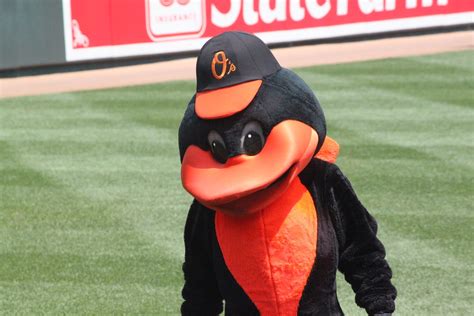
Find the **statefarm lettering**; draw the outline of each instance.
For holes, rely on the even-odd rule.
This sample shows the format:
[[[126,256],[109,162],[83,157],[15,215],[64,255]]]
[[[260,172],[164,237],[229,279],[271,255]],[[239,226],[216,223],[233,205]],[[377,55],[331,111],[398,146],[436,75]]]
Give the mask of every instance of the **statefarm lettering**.
[[[332,10],[336,10],[337,16],[343,16],[348,14],[348,6],[349,0],[339,0],[335,1],[327,0],[323,1],[319,0],[276,0],[270,5],[271,0],[230,0],[230,9],[226,12],[221,12],[213,3],[211,6],[211,20],[214,25],[224,28],[233,25],[242,13],[244,22],[246,25],[254,25],[261,21],[268,24],[277,21],[286,21],[288,18],[294,21],[300,21],[304,19],[307,13],[312,19],[322,19]],[[396,9],[396,0],[357,0],[360,11],[365,14],[370,14],[376,12],[391,11]],[[419,6],[424,7],[430,7],[434,5],[445,6],[448,4],[448,0],[404,0],[404,9],[413,9]],[[254,1],[258,1],[258,11],[254,10]]]

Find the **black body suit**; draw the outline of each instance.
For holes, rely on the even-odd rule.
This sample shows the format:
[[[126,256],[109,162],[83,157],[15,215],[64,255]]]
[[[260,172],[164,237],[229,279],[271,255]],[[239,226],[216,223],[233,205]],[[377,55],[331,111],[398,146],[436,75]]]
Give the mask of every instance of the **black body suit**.
[[[393,313],[396,290],[390,281],[392,274],[391,270],[385,259],[385,249],[376,236],[377,224],[358,199],[349,182],[336,165],[314,158],[299,176],[302,183],[310,193],[316,205],[318,231],[317,256],[299,303],[298,315],[316,315],[327,316],[343,314],[336,295],[336,271],[340,269],[356,294],[356,303],[371,314]],[[183,269],[185,277],[185,283],[182,293],[185,300],[181,309],[183,315],[217,315],[223,311],[223,301],[225,301],[225,315],[259,315],[258,310],[233,277],[226,266],[216,236],[214,222],[215,212],[194,201],[189,212],[185,230],[185,240],[186,254]]]

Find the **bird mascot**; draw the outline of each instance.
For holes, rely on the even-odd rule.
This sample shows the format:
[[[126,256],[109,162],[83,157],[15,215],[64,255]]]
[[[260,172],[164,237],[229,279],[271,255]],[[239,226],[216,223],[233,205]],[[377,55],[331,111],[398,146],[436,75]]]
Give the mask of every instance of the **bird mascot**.
[[[194,198],[188,214],[184,232],[185,248],[183,303],[180,310],[183,315],[219,315],[225,309],[225,315],[323,315],[343,315],[336,293],[336,271],[340,270],[354,290],[356,303],[371,315],[390,315],[395,309],[396,290],[390,281],[392,273],[386,260],[384,247],[376,236],[377,224],[358,199],[348,180],[334,163],[339,150],[338,144],[327,136],[324,114],[312,90],[294,72],[281,67],[266,45],[254,35],[242,32],[226,32],[210,39],[202,48],[197,61],[197,91],[189,103],[179,129],[182,185]]]

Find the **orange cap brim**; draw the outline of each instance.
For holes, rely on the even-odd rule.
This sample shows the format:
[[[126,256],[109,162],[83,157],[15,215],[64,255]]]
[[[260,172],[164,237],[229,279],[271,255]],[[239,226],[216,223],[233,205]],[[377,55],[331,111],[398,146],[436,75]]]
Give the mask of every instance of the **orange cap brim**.
[[[258,91],[262,83],[262,80],[254,80],[239,84],[214,90],[200,92],[196,93],[195,110],[197,116],[202,119],[216,119],[228,117],[243,110],[251,103]]]

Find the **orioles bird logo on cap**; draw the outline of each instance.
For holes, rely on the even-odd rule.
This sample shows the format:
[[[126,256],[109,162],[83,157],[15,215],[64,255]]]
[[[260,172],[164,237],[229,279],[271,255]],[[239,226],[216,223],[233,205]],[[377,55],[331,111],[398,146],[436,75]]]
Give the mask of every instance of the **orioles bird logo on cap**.
[[[225,52],[221,50],[215,53],[211,64],[211,68],[212,74],[215,79],[220,80],[226,75],[228,75],[236,70],[236,66],[233,64],[231,60],[227,58]],[[220,72],[218,73],[217,69],[217,65],[221,65],[220,69],[221,68]]]

